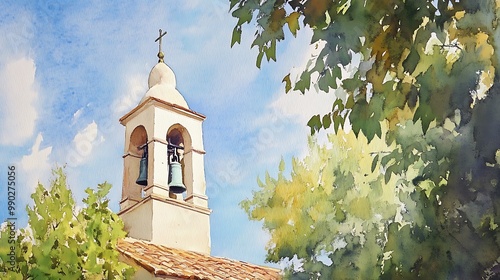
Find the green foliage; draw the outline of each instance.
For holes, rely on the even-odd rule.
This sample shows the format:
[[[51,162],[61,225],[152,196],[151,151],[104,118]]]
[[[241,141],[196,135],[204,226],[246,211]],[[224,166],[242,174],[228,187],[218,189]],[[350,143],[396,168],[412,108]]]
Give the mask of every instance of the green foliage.
[[[498,75],[494,68],[499,63],[495,52],[498,20],[496,2],[492,0],[477,1],[387,0],[374,1],[348,0],[337,1],[321,0],[307,0],[303,1],[289,0],[232,0],[231,5],[232,16],[238,19],[231,43],[240,42],[242,26],[255,20],[257,28],[252,46],[258,47],[257,66],[260,67],[263,56],[276,61],[276,43],[283,40],[288,29],[294,37],[301,26],[312,29],[311,43],[320,48],[319,55],[312,57],[308,65],[314,66],[306,68],[293,86],[289,74],[283,80],[287,92],[292,89],[305,93],[314,82],[324,92],[337,88],[337,78],[342,81],[341,85],[348,93],[354,104],[350,107],[345,99],[345,107],[353,115],[350,119],[357,132],[361,131],[371,139],[373,134],[380,136],[376,118],[372,121],[367,119],[366,108],[373,109],[372,102],[377,102],[376,112],[381,114],[380,118],[391,121],[398,110],[406,107],[415,108],[414,121],[420,120],[425,132],[434,119],[439,124],[459,110],[465,122],[469,119],[474,102],[473,93],[478,90],[480,79],[488,88]],[[320,117],[320,125],[315,119],[309,123],[313,132],[330,125],[322,125],[321,119],[330,122],[330,118]],[[348,76],[342,75],[342,69],[347,70],[348,64],[353,71]],[[352,55],[359,57],[359,64],[353,65]],[[335,132],[346,121],[338,118],[339,125],[335,126]],[[340,109],[333,109],[332,113],[342,113]],[[376,100],[370,96],[380,96]],[[317,74],[317,79],[310,78]]]
[[[2,246],[0,253],[0,274],[2,279],[128,279],[133,275],[133,268],[118,260],[119,254],[116,249],[117,241],[125,236],[121,219],[108,208],[109,201],[106,197],[111,187],[108,183],[98,185],[97,191],[90,188],[86,189],[87,197],[83,201],[86,206],[78,211],[71,192],[67,187],[66,176],[60,167],[53,171],[54,179],[49,190],[40,183],[31,196],[34,202],[33,207],[27,206],[29,228],[20,230],[15,243],[17,272],[9,270],[7,247]],[[0,243],[5,244],[8,240],[7,232],[4,228],[0,233]]]
[[[276,262],[282,259],[297,257],[302,263],[303,272],[288,271],[296,277],[302,274],[305,279],[315,279],[314,275],[319,273],[326,279],[343,278],[371,279],[380,273],[383,249],[380,245],[383,240],[383,229],[387,223],[394,219],[400,203],[397,197],[398,190],[388,187],[380,176],[371,172],[373,157],[369,151],[379,150],[386,145],[381,139],[374,139],[369,145],[366,139],[358,145],[352,145],[356,139],[353,133],[346,134],[339,130],[339,135],[330,135],[331,149],[315,145],[311,139],[310,146],[310,153],[303,161],[293,160],[291,173],[289,178],[283,174],[284,169],[280,169],[277,179],[266,176],[265,182],[259,182],[261,191],[254,193],[254,199],[242,201],[242,205],[252,219],[264,221],[264,227],[270,231],[271,239],[268,249],[268,260]],[[328,266],[317,258],[322,255],[334,263]]]
[[[281,162],[277,178],[273,178],[267,174],[264,182],[259,180],[260,191],[254,192],[253,198],[244,200],[241,204],[251,219],[263,221],[263,225],[270,233],[267,260],[273,262],[296,258],[301,264],[300,268],[290,266],[287,270],[287,277],[302,279],[474,279],[482,277],[498,277],[491,269],[497,265],[500,254],[500,245],[497,240],[498,228],[495,203],[499,200],[492,188],[489,194],[475,192],[476,197],[465,199],[469,191],[467,186],[455,185],[448,181],[456,180],[455,170],[450,172],[450,155],[461,150],[461,144],[450,142],[455,139],[451,131],[454,126],[447,120],[447,128],[432,126],[425,135],[420,125],[408,121],[405,126],[399,126],[390,139],[373,138],[369,143],[365,135],[340,131],[329,136],[328,146],[319,146],[310,139],[309,154],[302,160],[293,159],[291,172],[288,176],[284,174],[284,161]],[[382,126],[382,131],[387,133],[387,126]],[[406,145],[397,144],[398,140]]]
[[[296,256],[302,264],[302,272],[291,265],[289,274],[300,279],[332,278],[349,279],[414,279],[456,279],[499,278],[500,257],[499,229],[500,219],[500,141],[500,104],[499,37],[500,5],[498,1],[396,0],[300,0],[231,0],[231,9],[238,20],[237,29],[256,20],[257,30],[253,44],[263,56],[269,46],[285,39],[289,16],[297,17],[301,30],[312,29],[311,44],[319,48],[319,55],[314,55],[296,81],[288,75],[283,79],[286,93],[293,89],[306,95],[311,86],[338,96],[329,113],[313,115],[307,124],[313,134],[322,129],[333,129],[336,134],[330,136],[331,149],[311,145],[310,155],[302,161],[293,160],[291,178],[287,179],[281,170],[276,180],[268,176],[252,200],[243,201],[243,205],[252,219],[264,221],[264,227],[271,232],[268,259],[275,262]],[[342,132],[344,127],[352,127],[351,133]],[[246,12],[244,22],[237,10]],[[288,26],[293,36],[299,30]],[[271,17],[278,10],[282,11],[279,17]],[[335,90],[340,86],[348,94]],[[326,265],[323,258],[329,259],[332,264]]]

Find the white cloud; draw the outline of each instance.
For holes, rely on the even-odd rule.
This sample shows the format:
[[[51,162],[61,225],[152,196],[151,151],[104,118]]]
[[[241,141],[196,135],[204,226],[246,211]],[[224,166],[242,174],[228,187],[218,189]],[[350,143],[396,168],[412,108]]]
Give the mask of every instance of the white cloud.
[[[283,86],[274,94],[275,99],[268,104],[267,109],[264,114],[256,118],[252,121],[251,126],[259,131],[257,141],[264,145],[256,145],[259,146],[267,146],[266,159],[270,162],[278,162],[282,154],[292,153],[299,157],[303,157],[307,152],[308,148],[307,143],[307,135],[311,134],[307,123],[312,116],[317,114],[324,115],[331,111],[333,104],[337,97],[335,93],[331,92],[327,93],[312,88],[303,94],[298,91],[292,91],[285,95]],[[289,57],[297,53],[303,54],[296,65],[289,64],[283,67],[289,67],[292,81],[298,79],[302,71],[307,68],[311,58],[317,55],[321,47],[316,48],[314,44],[306,47],[300,42],[295,45],[290,45],[283,55],[285,57]],[[324,133],[320,133],[320,143],[326,138]]]
[[[238,149],[234,149],[227,153],[219,154],[213,164],[213,171],[210,177],[216,189],[221,187],[236,185],[248,179],[254,180],[256,174],[263,175],[263,168],[276,167],[281,158],[290,155],[303,156],[307,151],[307,136],[311,132],[306,125],[310,117],[315,114],[329,112],[335,98],[334,94],[319,93],[311,91],[304,95],[294,92],[284,95],[284,88],[280,87],[273,93],[274,99],[268,103],[259,115],[254,115],[250,118],[245,118],[242,123],[246,124],[246,131],[252,131]],[[297,57],[297,54],[301,54],[297,59],[283,60],[279,70],[271,72],[269,79],[279,82],[282,78],[283,73],[291,70],[291,76],[296,75],[305,68],[315,50],[314,46],[309,46],[306,36],[311,34],[305,34],[287,46],[281,57],[286,58]],[[263,67],[273,67],[277,65],[266,65]],[[230,84],[234,81],[226,77]],[[241,71],[237,75],[245,76]],[[250,76],[249,81],[255,78]]]
[[[347,94],[342,88],[335,89],[328,92],[321,91],[315,83],[318,78],[318,73],[314,73],[311,77],[312,84],[310,89],[303,94],[299,91],[291,91],[287,94],[283,94],[284,88],[280,88],[279,92],[275,93],[276,98],[268,105],[269,109],[267,113],[256,119],[252,124],[257,127],[272,123],[295,123],[294,129],[290,129],[293,125],[289,124],[287,130],[281,130],[283,135],[276,135],[281,139],[287,139],[278,151],[294,151],[299,158],[303,158],[308,152],[306,137],[296,137],[302,135],[306,136],[310,134],[310,129],[307,124],[311,117],[318,114],[322,117],[330,112],[336,99],[346,100]],[[325,45],[325,41],[321,41],[316,44],[310,45],[305,50],[303,45],[291,45],[286,51],[284,56],[288,57],[295,53],[303,53],[299,64],[293,66],[290,71],[290,75],[292,83],[298,80],[303,70],[313,68],[316,59],[322,49]],[[353,58],[353,62],[346,67],[341,68],[343,78],[352,77],[360,60],[360,56],[354,53]],[[327,134],[334,132],[331,128],[327,130],[321,130],[315,134],[317,142],[321,144],[328,144]],[[347,119],[344,125],[344,131],[349,131],[351,127]],[[275,130],[275,134],[279,134],[279,130]],[[306,37],[311,35],[306,32]]]
[[[319,77],[319,73],[312,73],[311,78],[312,84],[310,89],[303,94],[299,91],[291,91],[287,95],[281,93],[285,91],[280,88],[280,93],[274,95],[279,97],[271,103],[271,108],[280,112],[283,116],[292,119],[297,123],[305,125],[313,115],[319,114],[322,116],[327,113],[331,112],[333,104],[337,98],[345,100],[347,94],[340,86],[338,89],[327,92],[321,91],[318,86],[314,84]],[[295,53],[304,53],[300,64],[290,70],[290,75],[292,83],[298,80],[304,69],[309,69],[313,67],[316,59],[327,42],[321,40],[313,45],[309,45],[307,50],[301,49],[297,52],[297,47],[291,47],[284,55],[289,56]],[[360,55],[354,53],[352,63],[345,67],[341,67],[342,77],[352,77],[360,60]],[[337,78],[337,83],[340,84],[340,82]],[[305,36],[311,36],[309,33]],[[369,62],[362,65],[371,63]]]
[[[104,141],[104,137],[97,138],[98,132],[98,127],[94,121],[76,134],[73,140],[73,144],[67,154],[66,161],[70,166],[77,166],[83,164],[91,155],[93,149],[95,145]]]
[[[76,134],[73,140],[75,147],[79,146],[82,142],[87,141],[92,142],[96,139],[97,133],[97,125],[94,120],[93,122],[88,125],[82,130]],[[88,155],[91,151],[82,151],[84,155]]]
[[[14,58],[19,58],[23,56],[27,56],[30,49],[31,41],[35,34],[32,16],[30,12],[26,9],[19,10],[15,5],[2,5],[2,9],[0,11],[0,18],[2,18],[2,23],[0,26],[0,45],[1,52],[0,53],[0,64],[3,64]]]
[[[322,115],[331,111],[333,103],[337,99],[337,95],[333,92],[325,93],[314,87],[313,87],[304,94],[298,91],[292,91],[287,94],[283,94],[284,90],[281,87],[279,93],[274,95],[279,97],[273,101],[270,106],[274,110],[278,111],[284,117],[289,118],[302,125],[305,125],[312,116],[318,114]],[[311,44],[305,52],[300,65],[291,69],[290,76],[293,82],[299,79],[299,77],[303,70],[309,68],[311,63],[311,58],[317,57],[319,53],[324,46],[325,42],[319,42],[317,46]],[[311,76],[311,81],[314,83],[318,77],[316,73]],[[287,55],[291,55],[289,50]]]
[[[295,139],[295,141],[286,141],[290,150],[295,150],[295,155],[299,158],[304,158],[308,153],[309,148],[305,137],[310,134],[310,129],[307,124],[311,117],[318,114],[322,117],[330,112],[333,104],[338,96],[332,92],[327,93],[321,92],[310,91],[305,94],[300,94],[297,92],[292,92],[286,95],[279,96],[270,106],[273,111],[284,119],[293,122],[297,125],[297,129],[291,133],[286,129],[287,135],[282,135],[283,139]],[[314,135],[318,144],[329,144],[327,133],[334,133],[331,127],[326,130],[322,129]],[[344,125],[344,128],[347,132],[350,128],[348,119]],[[287,136],[289,138],[283,138]]]
[[[38,93],[35,86],[35,64],[33,60],[28,58],[22,58],[8,62],[0,73],[0,108],[2,109],[0,115],[0,130],[3,132],[0,135],[0,144],[7,145],[21,145],[33,135],[38,114],[35,105],[38,99]]]
[[[123,95],[118,95],[117,99],[115,99],[112,106],[115,114],[121,115],[126,113],[133,108],[138,105],[141,99],[145,94],[147,90],[147,77],[143,74],[134,74],[136,75],[131,75],[124,79],[127,84],[125,89],[127,94]]]
[[[25,199],[27,199],[34,191],[39,181],[43,182],[47,181],[50,176],[51,165],[49,161],[49,157],[52,151],[52,147],[47,147],[43,149],[39,149],[43,140],[42,134],[40,132],[36,138],[35,142],[31,149],[31,154],[23,156],[20,162],[20,167],[23,172],[20,177],[24,180],[23,185],[27,188],[19,191],[19,193],[26,196]]]
[[[332,105],[336,99],[336,94],[320,92],[319,93],[313,92],[309,92],[305,94],[298,94],[295,92],[288,94],[279,96],[271,105],[271,107],[281,113],[285,117],[287,117],[302,125],[306,124],[312,116],[318,114],[322,115],[332,111]]]

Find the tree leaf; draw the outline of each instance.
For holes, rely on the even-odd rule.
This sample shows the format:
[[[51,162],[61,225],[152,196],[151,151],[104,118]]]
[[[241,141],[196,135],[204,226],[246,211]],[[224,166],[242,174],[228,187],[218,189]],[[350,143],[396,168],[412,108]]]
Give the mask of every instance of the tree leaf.
[[[330,126],[332,122],[331,113],[324,115],[322,120],[323,126],[324,129],[328,129]]]
[[[235,43],[241,43],[241,36],[242,32],[241,27],[238,26],[233,29],[233,30],[231,42],[231,46],[232,48]]]
[[[249,23],[252,19],[252,10],[245,6],[242,6],[240,7],[234,11],[233,10],[232,16],[238,18],[238,23],[236,24],[241,26],[244,23]]]
[[[310,85],[310,75],[311,75],[308,71],[304,71],[301,75],[299,81],[298,80],[295,84],[294,90],[298,90],[303,93],[305,93],[305,91],[309,89]]]
[[[311,131],[311,135],[312,135],[316,132],[322,127],[320,115],[315,115],[308,121],[307,125],[310,127]]]
[[[282,157],[280,161],[279,167],[279,171],[282,172],[285,170],[285,163],[283,157]]]
[[[380,111],[382,107],[379,105],[374,105],[379,102],[374,102],[374,96],[369,104],[365,101],[361,101],[355,104],[349,116],[349,119],[352,125],[352,129],[357,136],[361,130],[365,136],[366,136],[369,142],[373,139],[375,135],[381,136],[381,126],[379,121]]]
[[[427,105],[423,103],[417,107],[417,109],[415,112],[413,120],[415,123],[418,119],[422,121],[422,128],[425,133],[428,129],[430,124],[434,119],[431,108]]]
[[[259,69],[260,68],[263,56],[264,56],[264,52],[259,52],[258,57],[257,55],[256,65]]]
[[[265,53],[268,61],[271,59],[275,61],[276,61],[276,40],[272,40],[271,43],[270,47],[266,49]]]
[[[288,74],[283,78],[282,82],[286,83],[285,84],[285,92],[288,93],[290,91],[291,87],[291,85],[290,74]]]
[[[377,154],[374,158],[372,162],[371,168],[371,172],[374,172],[377,165],[378,164],[379,154]]]
[[[357,89],[363,85],[363,83],[361,80],[354,78],[347,78],[349,79],[344,79],[342,82],[342,87],[348,91],[352,92],[353,91],[356,89]]]
[[[291,33],[295,36],[296,36],[297,32],[300,28],[298,19],[300,15],[298,12],[292,12],[291,14],[286,17],[286,21],[288,24],[289,29]]]

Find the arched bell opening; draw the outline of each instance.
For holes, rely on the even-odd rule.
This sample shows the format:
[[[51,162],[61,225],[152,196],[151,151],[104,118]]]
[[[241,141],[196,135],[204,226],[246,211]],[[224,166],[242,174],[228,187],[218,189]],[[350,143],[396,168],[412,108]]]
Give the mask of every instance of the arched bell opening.
[[[168,183],[171,197],[176,198],[180,195],[185,199],[187,195],[192,192],[192,185],[190,182],[190,178],[192,178],[192,167],[190,163],[191,138],[187,130],[181,124],[177,124],[170,127],[166,136],[168,144],[169,179]]]
[[[132,131],[129,144],[128,151],[131,154],[139,157],[143,157],[142,156],[144,152],[144,149],[140,148],[147,143],[147,133],[145,127],[141,125],[139,125]]]
[[[142,187],[147,185],[148,166],[147,147],[148,136],[145,127],[140,125],[135,127],[130,135],[128,148],[125,158],[125,174],[124,179],[127,180],[124,185],[129,187],[123,189],[124,196],[137,201],[142,200]]]

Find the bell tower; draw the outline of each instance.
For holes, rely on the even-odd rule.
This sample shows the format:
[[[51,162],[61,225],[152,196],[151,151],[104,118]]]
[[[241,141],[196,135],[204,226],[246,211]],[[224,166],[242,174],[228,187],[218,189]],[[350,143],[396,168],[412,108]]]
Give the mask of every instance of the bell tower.
[[[119,215],[123,220],[130,237],[140,239],[175,248],[210,254],[210,230],[208,200],[207,196],[204,169],[204,153],[202,131],[204,116],[190,109],[186,101],[176,88],[175,74],[163,61],[164,56],[161,50],[161,39],[165,34],[160,29],[158,62],[151,70],[148,81],[148,90],[138,105],[120,119],[120,123],[125,126],[125,149],[123,157],[124,165],[122,195]]]

